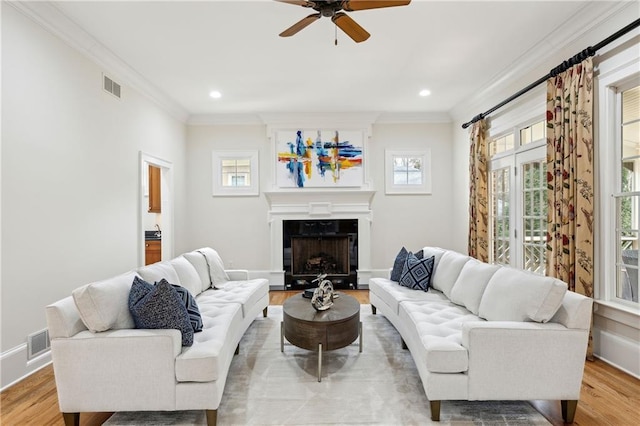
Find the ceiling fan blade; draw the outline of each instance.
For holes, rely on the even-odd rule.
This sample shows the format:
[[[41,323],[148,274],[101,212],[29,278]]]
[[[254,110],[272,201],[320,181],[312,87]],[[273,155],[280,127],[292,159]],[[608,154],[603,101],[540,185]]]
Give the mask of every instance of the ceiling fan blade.
[[[317,14],[312,14],[304,18],[293,25],[281,33],[278,35],[282,37],[287,37],[291,36],[295,34],[309,25],[314,22],[321,17],[321,13],[315,13]]]
[[[316,4],[312,1],[300,0],[275,0],[275,1],[289,4],[302,6],[305,7],[314,7],[315,5]]]
[[[343,31],[351,38],[357,43],[363,42],[369,38],[370,34],[363,28],[358,24],[351,18],[343,12],[338,12],[332,17],[332,21]]]
[[[408,5],[412,0],[345,0],[342,6],[343,10],[350,11],[364,10],[368,9],[381,8],[401,6]]]

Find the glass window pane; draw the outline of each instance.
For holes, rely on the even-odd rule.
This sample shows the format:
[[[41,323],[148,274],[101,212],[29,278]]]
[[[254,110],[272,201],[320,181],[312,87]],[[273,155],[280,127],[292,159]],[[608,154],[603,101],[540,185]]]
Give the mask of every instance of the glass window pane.
[[[627,123],[631,121],[640,119],[640,86],[637,86],[622,93],[622,123]]]
[[[532,126],[532,141],[536,141],[541,140],[546,138],[546,129],[545,122],[544,120]]]
[[[521,130],[520,133],[521,144],[523,145],[527,144],[531,142],[531,131],[530,127],[528,127]]]
[[[622,155],[623,159],[632,159],[640,155],[640,121],[632,123],[623,125],[622,128]]]
[[[514,141],[515,139],[513,134],[512,134],[505,136],[505,150],[509,150],[514,148]]]

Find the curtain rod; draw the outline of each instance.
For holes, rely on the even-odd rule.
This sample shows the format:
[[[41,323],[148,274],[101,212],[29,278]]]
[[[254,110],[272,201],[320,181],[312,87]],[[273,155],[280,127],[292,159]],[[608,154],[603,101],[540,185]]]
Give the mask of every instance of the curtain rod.
[[[462,125],[462,128],[465,129],[474,123],[486,117],[493,112],[536,87],[551,77],[553,77],[565,71],[575,65],[583,61],[589,57],[594,56],[598,50],[634,29],[640,26],[640,18],[636,20],[592,47],[588,47],[579,53],[570,58],[551,70],[548,74],[542,77],[485,112],[477,115],[470,121]]]

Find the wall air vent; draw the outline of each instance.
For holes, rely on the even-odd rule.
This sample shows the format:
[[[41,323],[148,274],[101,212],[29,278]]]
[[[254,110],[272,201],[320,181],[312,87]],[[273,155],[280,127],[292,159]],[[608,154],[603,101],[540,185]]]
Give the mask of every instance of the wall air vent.
[[[107,92],[111,94],[120,99],[121,97],[121,85],[117,83],[107,76],[103,74],[103,89]]]
[[[28,361],[46,352],[50,349],[50,342],[48,330],[45,329],[38,332],[32,334],[28,336],[27,347],[28,345]]]

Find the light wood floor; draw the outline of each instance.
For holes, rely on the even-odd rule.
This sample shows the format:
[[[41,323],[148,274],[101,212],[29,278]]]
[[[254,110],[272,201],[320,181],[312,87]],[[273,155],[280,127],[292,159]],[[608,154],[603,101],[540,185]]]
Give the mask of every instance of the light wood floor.
[[[613,426],[640,425],[640,380],[622,372],[597,359],[595,362],[586,362],[581,394],[576,413],[574,425],[609,425]],[[50,365],[1,393],[0,397],[0,425],[13,426],[33,425],[37,426],[48,425],[65,425],[59,412],[53,369]],[[559,401],[531,401],[531,404],[555,426],[563,425]],[[80,421],[81,426],[99,426],[113,413],[82,413]],[[275,291],[270,293],[270,304],[276,305],[281,304],[289,297],[300,291]],[[367,290],[340,290],[357,298],[361,304],[369,304],[369,295]],[[446,402],[441,409],[446,410]]]

